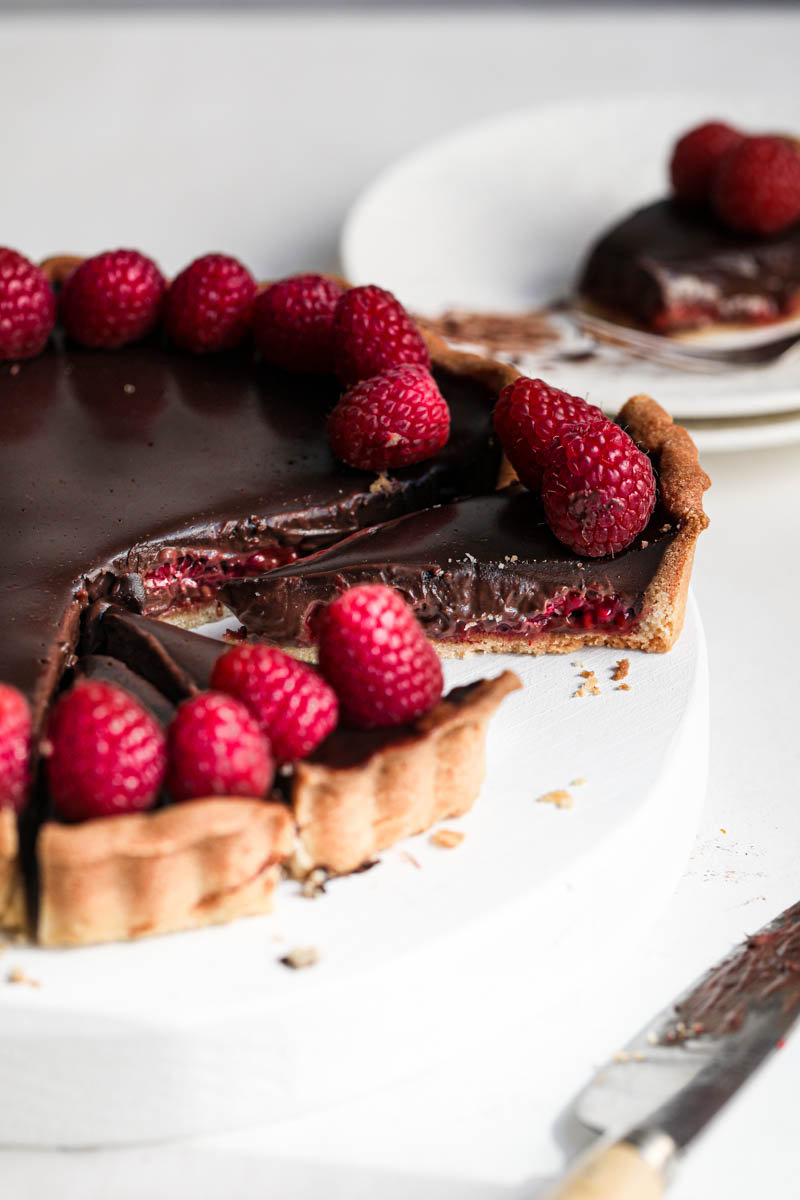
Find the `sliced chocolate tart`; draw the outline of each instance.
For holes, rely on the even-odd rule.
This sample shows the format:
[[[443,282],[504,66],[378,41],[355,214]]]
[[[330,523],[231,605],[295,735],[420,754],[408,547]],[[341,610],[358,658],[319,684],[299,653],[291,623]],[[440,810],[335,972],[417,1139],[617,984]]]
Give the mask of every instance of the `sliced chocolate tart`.
[[[668,198],[637,210],[603,234],[590,250],[576,286],[582,307],[606,318],[668,335],[725,327],[736,328],[775,323],[800,315],[800,224],[772,236],[744,235],[727,230],[709,210],[688,208]]]
[[[648,525],[628,548],[614,557],[580,559],[555,538],[546,524],[539,496],[519,488],[439,506],[356,533],[335,546],[258,578],[231,581],[222,593],[250,634],[309,651],[313,645],[315,612],[348,587],[373,581],[392,585],[404,596],[441,654],[460,656],[476,651],[546,653],[571,651],[584,644],[659,651],[670,649],[682,626],[695,543],[706,522],[701,498],[708,483],[689,435],[648,397],[636,397],[625,405],[618,419],[651,458],[658,478],[659,500]]]

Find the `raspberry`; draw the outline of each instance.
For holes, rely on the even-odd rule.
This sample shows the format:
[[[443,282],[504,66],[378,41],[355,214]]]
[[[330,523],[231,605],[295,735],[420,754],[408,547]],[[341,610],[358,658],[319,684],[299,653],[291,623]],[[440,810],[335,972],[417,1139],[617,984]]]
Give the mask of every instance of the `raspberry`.
[[[38,354],[45,346],[55,323],[56,303],[54,294],[44,273],[36,266],[17,252],[7,248],[0,248],[0,360],[28,358]]]
[[[60,302],[61,320],[68,334],[78,343],[92,348],[115,348],[144,337],[154,329],[159,317],[165,285],[162,275],[153,261],[135,250],[118,250],[103,253],[82,262],[64,282]]]
[[[209,254],[195,260],[174,279],[167,292],[164,305],[164,321],[168,334],[175,344],[183,349],[199,353],[213,352],[233,348],[243,340],[249,329],[250,313],[257,286],[248,270],[237,259],[220,254]]]
[[[408,366],[393,369],[357,384],[344,394],[329,416],[327,430],[332,449],[338,458],[350,465],[365,470],[380,471],[388,467],[402,467],[422,461],[437,453],[447,442],[450,425],[449,409],[430,373],[424,367]]]
[[[743,135],[723,122],[711,121],[691,129],[679,139],[675,145],[670,164],[670,176],[676,197],[686,204],[701,205],[708,202],[714,175],[721,159],[726,152],[743,140]]]
[[[29,706],[23,695],[13,687],[0,683],[0,808],[9,807],[19,812],[24,807],[29,779],[28,773],[31,733],[31,718]]]
[[[553,444],[544,469],[542,485],[542,496],[546,520],[555,536],[581,556],[597,557],[616,553],[628,546],[647,524],[655,503],[655,481],[650,460],[635,444],[627,433],[610,420],[601,424],[578,426],[560,436]]]
[[[303,274],[278,281],[267,288],[258,296],[253,307],[252,320],[254,337],[264,359],[288,371],[323,374],[331,372],[333,364],[333,319],[336,306],[342,294],[342,287],[332,279],[318,274]]]
[[[398,593],[383,585],[365,585],[348,589],[320,614],[317,628],[320,668],[337,692],[343,714],[349,722],[363,728],[392,726],[413,720],[433,707],[441,698],[443,683],[441,664],[412,611]]]
[[[314,669],[273,647],[261,644],[243,644],[227,651],[215,662],[210,681],[213,688],[235,697],[246,706],[268,738],[277,762],[281,764],[304,758],[335,728],[338,718],[338,702],[334,691]]]
[[[718,218],[733,231],[763,235],[780,232],[800,219],[800,151],[790,139],[776,136],[748,137],[727,152],[719,164],[712,186],[711,203]]]
[[[506,455],[521,482],[530,489],[540,491],[543,466],[553,438],[577,423],[597,423],[607,420],[601,410],[581,399],[548,385],[542,380],[522,377],[502,389],[494,409],[494,427],[499,437]]]
[[[264,796],[272,782],[274,767],[269,745],[254,718],[239,700],[215,691],[204,692],[181,704],[168,730],[169,766],[167,785],[172,798],[177,801],[213,796]]]
[[[351,289],[343,294],[336,308],[333,326],[334,350],[334,369],[343,383],[348,385],[401,365],[417,365],[430,368],[430,357],[422,335],[410,316],[392,293],[371,285]]]
[[[166,763],[164,734],[153,718],[127,691],[102,681],[78,682],[56,703],[50,718],[48,730],[46,768],[51,797],[61,816],[68,820],[80,820],[133,812],[148,808],[154,803],[164,778]]]

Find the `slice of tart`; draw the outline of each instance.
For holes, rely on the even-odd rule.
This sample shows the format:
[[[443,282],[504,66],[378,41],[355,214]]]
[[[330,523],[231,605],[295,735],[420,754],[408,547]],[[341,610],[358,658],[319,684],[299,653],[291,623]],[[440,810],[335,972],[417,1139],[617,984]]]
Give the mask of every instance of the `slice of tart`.
[[[604,233],[591,249],[580,274],[577,289],[582,307],[608,319],[669,335],[725,327],[746,327],[783,322],[800,315],[800,224],[769,237],[738,234],[727,229],[707,209],[688,209],[667,198],[638,210]]]
[[[441,654],[458,656],[481,650],[534,653],[569,652],[582,645],[602,645],[654,651],[668,650],[681,630],[696,539],[707,523],[701,501],[708,483],[689,435],[648,397],[636,397],[623,408],[619,420],[651,458],[658,480],[659,500],[648,525],[628,548],[614,557],[582,559],[559,542],[548,529],[538,495],[516,489],[436,507],[355,534],[332,548],[256,579],[239,580],[226,586],[223,596],[251,634],[310,652],[313,646],[315,612],[344,589],[359,583],[384,582],[400,590]]]

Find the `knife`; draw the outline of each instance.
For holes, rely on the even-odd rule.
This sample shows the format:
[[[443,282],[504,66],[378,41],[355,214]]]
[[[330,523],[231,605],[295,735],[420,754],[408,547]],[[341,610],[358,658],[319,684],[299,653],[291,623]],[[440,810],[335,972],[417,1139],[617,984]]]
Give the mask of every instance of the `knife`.
[[[752,935],[681,994],[605,1065],[577,1100],[576,1114],[584,1125],[607,1136],[580,1158],[566,1177],[549,1195],[549,1200],[656,1200],[663,1195],[677,1158],[770,1053],[780,1047],[800,1011],[800,901]]]

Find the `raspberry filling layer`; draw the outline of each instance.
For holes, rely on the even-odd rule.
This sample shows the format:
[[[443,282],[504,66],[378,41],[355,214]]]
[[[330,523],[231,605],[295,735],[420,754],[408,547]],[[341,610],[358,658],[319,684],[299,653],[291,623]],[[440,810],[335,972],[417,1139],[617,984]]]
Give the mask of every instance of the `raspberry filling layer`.
[[[628,600],[616,593],[606,594],[591,588],[582,590],[562,588],[548,600],[539,613],[499,617],[487,617],[474,621],[458,621],[452,633],[441,635],[429,630],[429,636],[446,640],[476,640],[484,636],[534,637],[539,634],[555,632],[588,632],[595,631],[627,633],[633,628],[641,612],[641,601]]]
[[[276,567],[293,563],[298,557],[297,549],[281,546],[273,546],[244,554],[228,554],[210,549],[165,548],[159,554],[158,561],[142,575],[147,597],[146,609],[150,613],[163,613],[215,600],[221,587],[231,580],[258,576]]]

